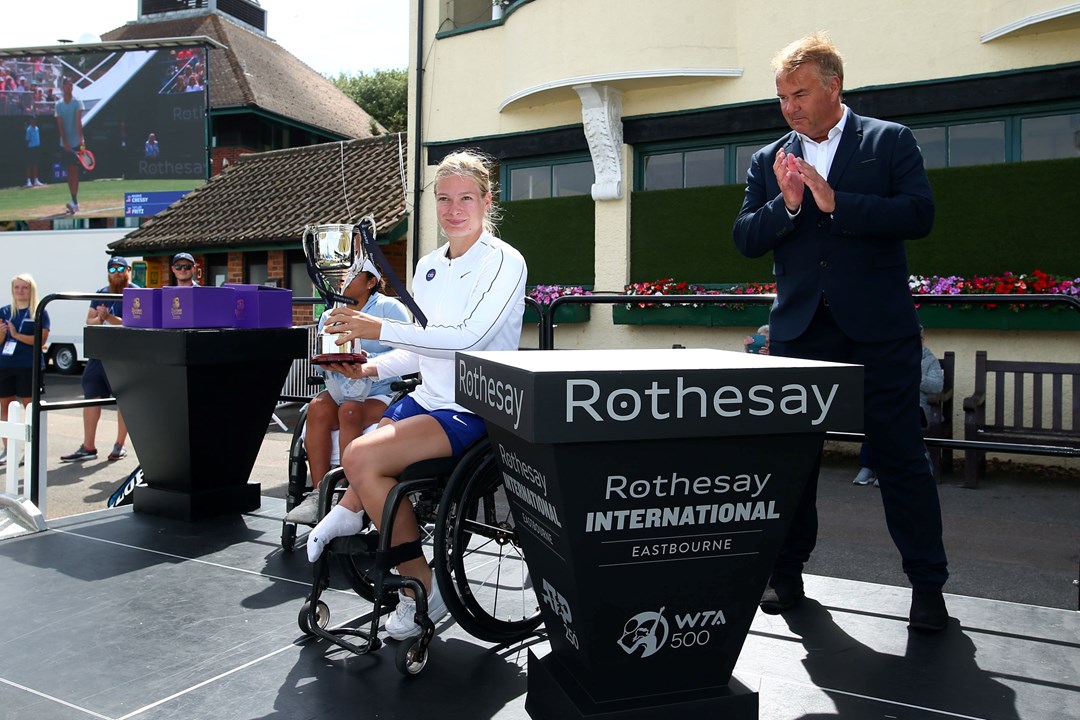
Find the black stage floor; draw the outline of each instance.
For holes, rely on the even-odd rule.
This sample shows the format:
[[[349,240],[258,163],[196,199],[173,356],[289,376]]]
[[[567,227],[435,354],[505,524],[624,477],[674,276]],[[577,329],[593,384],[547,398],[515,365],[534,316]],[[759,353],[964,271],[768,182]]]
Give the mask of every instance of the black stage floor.
[[[441,625],[427,669],[417,678],[403,678],[394,667],[393,645],[360,658],[302,636],[295,620],[307,591],[310,569],[302,550],[288,555],[278,546],[284,502],[266,497],[259,513],[191,524],[112,509],[51,522],[49,531],[0,542],[0,603],[6,619],[0,628],[0,717],[13,720],[242,719],[364,718],[525,719],[526,652],[547,653],[544,637],[506,648],[477,642],[452,623]],[[811,576],[807,578],[808,603],[783,617],[757,615],[736,669],[738,679],[760,692],[760,720],[977,718],[1080,719],[1080,612],[947,595],[953,621],[945,632],[934,635],[915,634],[905,628],[909,593],[905,588]],[[345,624],[371,607],[350,591],[330,593],[331,624]]]

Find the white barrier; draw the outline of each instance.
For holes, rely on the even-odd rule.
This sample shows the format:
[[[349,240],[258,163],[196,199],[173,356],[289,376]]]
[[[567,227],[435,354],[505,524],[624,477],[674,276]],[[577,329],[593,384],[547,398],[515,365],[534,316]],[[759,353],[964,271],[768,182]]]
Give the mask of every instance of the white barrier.
[[[24,498],[30,496],[29,482],[34,465],[38,464],[40,471],[38,478],[40,508],[33,509],[44,518],[46,507],[47,466],[44,460],[46,456],[46,432],[41,432],[37,447],[32,443],[31,424],[33,404],[29,405],[25,408],[17,400],[10,403],[8,407],[8,420],[0,422],[0,437],[7,440],[7,461],[4,469],[6,478],[5,489],[6,495],[18,500],[21,505],[30,504]],[[21,458],[25,458],[25,463],[20,466]]]

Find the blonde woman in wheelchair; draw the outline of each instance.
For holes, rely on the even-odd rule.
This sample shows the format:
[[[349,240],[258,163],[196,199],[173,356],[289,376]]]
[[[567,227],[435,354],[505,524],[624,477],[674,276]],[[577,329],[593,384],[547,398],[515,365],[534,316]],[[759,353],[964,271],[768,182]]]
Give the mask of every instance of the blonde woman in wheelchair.
[[[494,235],[492,183],[486,159],[469,151],[448,154],[436,171],[434,184],[440,232],[447,242],[420,260],[412,280],[415,300],[428,319],[427,326],[373,317],[348,306],[331,311],[329,332],[340,334],[339,345],[358,339],[375,339],[395,349],[364,364],[328,366],[348,377],[382,378],[419,372],[422,382],[413,392],[389,408],[376,429],[349,443],[341,461],[350,485],[344,495],[312,531],[307,540],[308,558],[314,563],[332,538],[359,533],[365,525],[365,512],[377,525],[381,520],[385,501],[403,469],[421,460],[458,455],[487,433],[483,421],[454,402],[454,359],[456,351],[517,350],[522,324],[527,267],[520,253]],[[418,578],[427,592],[428,618],[435,623],[448,613],[419,544],[417,522],[409,503],[400,505],[391,529],[394,546],[408,546],[418,554],[397,564],[400,575]],[[402,591],[397,607],[384,624],[390,637],[400,640],[418,636],[422,630],[415,620],[416,603],[407,591]]]

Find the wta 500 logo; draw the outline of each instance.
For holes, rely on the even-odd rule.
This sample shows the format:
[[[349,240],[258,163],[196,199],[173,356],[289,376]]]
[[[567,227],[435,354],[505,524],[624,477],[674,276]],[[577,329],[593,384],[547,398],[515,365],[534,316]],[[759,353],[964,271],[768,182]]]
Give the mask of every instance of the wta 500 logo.
[[[662,607],[657,611],[644,611],[633,616],[625,623],[622,635],[617,643],[621,649],[629,655],[634,655],[640,651],[640,658],[651,657],[665,647],[680,649],[706,645],[711,641],[711,633],[708,628],[726,624],[726,617],[721,609],[674,615],[676,632],[671,632],[671,627],[665,615],[666,608]]]

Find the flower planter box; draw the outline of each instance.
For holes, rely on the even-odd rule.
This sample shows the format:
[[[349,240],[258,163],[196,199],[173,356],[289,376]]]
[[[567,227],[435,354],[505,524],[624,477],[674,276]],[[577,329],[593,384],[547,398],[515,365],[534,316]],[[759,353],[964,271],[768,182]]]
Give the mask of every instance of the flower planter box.
[[[923,305],[917,309],[923,328],[979,329],[990,330],[1047,330],[1051,331],[1080,330],[1080,313],[1070,307],[1063,306],[1053,307],[1034,307],[1029,304],[1016,312],[1005,305],[991,308],[969,305],[965,306]]]
[[[643,308],[635,307],[629,309],[624,305],[613,305],[612,312],[614,324],[725,327],[758,327],[768,322],[770,305],[752,305],[737,309],[716,305],[656,307]]]
[[[590,306],[586,304],[566,304],[557,307],[554,320],[554,324],[562,324],[581,323],[588,322],[590,318]],[[537,324],[540,320],[538,312],[531,306],[526,306],[524,316],[523,323],[527,325],[532,324]]]

